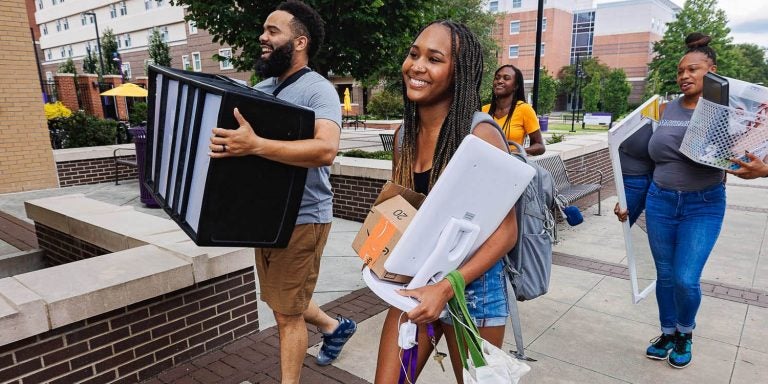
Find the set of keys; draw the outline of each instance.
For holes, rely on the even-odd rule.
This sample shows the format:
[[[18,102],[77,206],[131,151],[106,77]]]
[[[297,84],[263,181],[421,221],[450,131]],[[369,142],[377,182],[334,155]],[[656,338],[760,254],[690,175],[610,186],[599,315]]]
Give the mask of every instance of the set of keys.
[[[434,352],[433,360],[435,360],[440,366],[440,367],[444,373],[445,371],[444,365],[443,363],[443,359],[448,355],[445,353],[441,352],[438,350],[436,341],[434,336],[430,336],[430,341],[433,346]]]

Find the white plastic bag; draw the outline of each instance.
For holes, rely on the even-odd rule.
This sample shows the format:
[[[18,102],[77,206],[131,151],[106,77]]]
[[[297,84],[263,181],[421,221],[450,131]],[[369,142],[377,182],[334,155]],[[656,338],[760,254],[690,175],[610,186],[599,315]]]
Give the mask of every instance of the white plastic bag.
[[[463,370],[464,384],[517,384],[522,376],[529,372],[531,368],[526,364],[509,355],[502,350],[482,338],[482,353],[488,365],[479,368],[475,367],[471,358],[467,360],[469,368]]]

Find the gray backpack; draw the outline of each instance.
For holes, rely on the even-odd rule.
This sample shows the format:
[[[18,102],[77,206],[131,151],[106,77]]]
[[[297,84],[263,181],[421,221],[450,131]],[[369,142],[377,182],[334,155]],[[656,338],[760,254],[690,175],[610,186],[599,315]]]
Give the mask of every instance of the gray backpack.
[[[518,223],[518,237],[516,245],[504,258],[507,275],[518,301],[530,300],[547,293],[550,279],[552,260],[552,245],[554,238],[555,220],[552,214],[555,203],[555,190],[553,178],[549,172],[537,164],[528,160],[522,147],[513,142],[519,151],[511,154],[536,169],[536,174],[516,205],[516,212]]]

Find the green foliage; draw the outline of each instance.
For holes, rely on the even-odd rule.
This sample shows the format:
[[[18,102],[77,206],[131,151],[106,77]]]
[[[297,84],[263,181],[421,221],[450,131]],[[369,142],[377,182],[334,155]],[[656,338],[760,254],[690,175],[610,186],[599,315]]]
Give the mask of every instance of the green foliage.
[[[153,29],[149,38],[149,45],[148,54],[155,64],[161,66],[170,67],[172,62],[172,58],[170,55],[170,49],[167,43],[163,41],[160,33],[157,29]]]
[[[725,12],[717,7],[717,0],[687,0],[683,8],[678,14],[676,20],[667,24],[667,28],[662,39],[653,44],[653,51],[655,56],[649,66],[648,84],[654,89],[649,94],[679,93],[679,88],[676,83],[677,67],[679,61],[686,51],[685,39],[688,34],[694,32],[701,32],[712,37],[710,45],[718,55],[718,73],[728,76],[732,76],[731,71],[736,69],[735,54],[730,44],[732,40],[729,36],[730,30],[727,26],[727,18]]]
[[[77,73],[75,65],[72,59],[73,58],[68,58],[66,62],[62,63],[57,69],[58,74],[59,73],[68,73],[75,74]]]
[[[101,38],[101,46],[104,70],[103,69],[103,74],[121,75],[121,70],[118,66],[117,62],[113,60],[113,54],[118,52],[117,39],[112,30],[112,29],[107,28]]]
[[[51,134],[51,138],[54,143],[54,148],[74,148],[107,145],[114,143],[117,126],[117,122],[113,120],[107,120],[98,118],[87,114],[83,111],[78,111],[73,113],[70,117],[64,117],[52,119],[48,121],[49,130]]]
[[[401,118],[404,106],[401,92],[386,88],[382,91],[374,95],[370,100],[367,107],[367,112],[372,115],[380,119],[388,119]]]
[[[367,152],[363,150],[359,149],[354,149],[344,152],[339,152],[339,156],[359,158],[364,158],[384,160],[392,160],[393,155],[391,151],[381,151]]]
[[[565,134],[552,133],[550,137],[545,140],[546,144],[552,144],[564,141],[565,139]]]
[[[143,122],[147,121],[147,102],[134,102],[130,111],[129,116],[129,124],[132,126],[140,125]]]
[[[92,50],[88,49],[86,55],[83,60],[83,73],[96,74],[98,69],[98,59],[96,55]]]
[[[540,73],[539,86],[538,101],[537,106],[538,110],[536,112],[540,115],[546,115],[552,112],[554,107],[557,94],[557,89],[558,87],[557,80],[553,78],[545,68]]]
[[[733,47],[737,65],[734,66],[731,76],[751,83],[759,83],[768,84],[768,61],[766,61],[766,49],[753,44],[738,44]]]
[[[477,33],[488,48],[487,65],[495,66],[496,60],[492,52],[497,51],[489,32],[493,25],[493,17],[482,11],[482,0],[372,0],[351,0],[341,3],[334,0],[307,0],[306,3],[316,9],[325,21],[326,35],[325,42],[315,58],[311,59],[310,66],[322,75],[327,76],[329,71],[339,75],[347,74],[363,82],[367,86],[374,84],[381,78],[399,79],[400,68],[408,47],[418,32],[427,22],[441,18],[448,18],[466,23]],[[199,28],[206,29],[212,36],[213,41],[231,46],[233,50],[232,62],[236,69],[249,71],[253,69],[255,60],[261,55],[261,49],[258,38],[263,30],[263,22],[281,1],[191,0],[172,0],[173,5],[187,5],[187,20],[194,20]]]
[[[623,115],[628,109],[628,98],[631,92],[631,87],[627,80],[625,72],[621,69],[615,69],[610,71],[604,83],[603,92],[603,110],[612,114],[614,121],[616,121],[616,117]]]
[[[595,73],[592,78],[582,89],[583,110],[586,112],[598,112],[602,108],[603,86],[602,88],[603,78],[600,73]]]

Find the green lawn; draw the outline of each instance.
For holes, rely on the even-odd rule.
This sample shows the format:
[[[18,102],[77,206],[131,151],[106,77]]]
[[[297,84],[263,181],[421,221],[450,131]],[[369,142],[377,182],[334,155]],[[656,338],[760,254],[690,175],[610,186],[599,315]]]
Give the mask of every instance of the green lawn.
[[[553,133],[569,135],[596,134],[594,133],[607,133],[609,129],[608,126],[596,125],[588,125],[582,130],[580,122],[576,122],[573,126],[575,132],[571,132],[572,127],[570,122],[566,123],[562,123],[561,121],[555,122],[557,120],[551,119],[548,125],[548,132],[542,132],[546,135],[547,133],[551,134]]]

